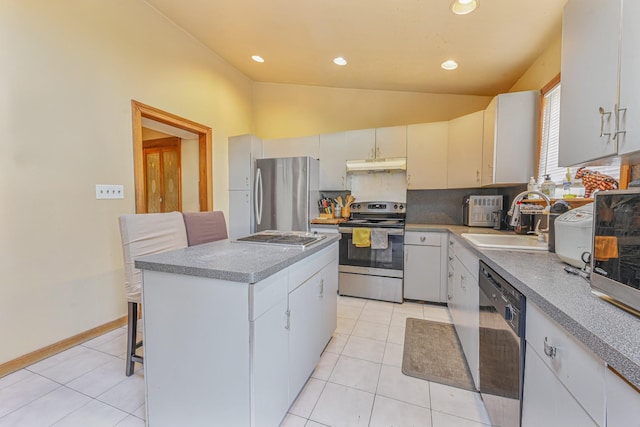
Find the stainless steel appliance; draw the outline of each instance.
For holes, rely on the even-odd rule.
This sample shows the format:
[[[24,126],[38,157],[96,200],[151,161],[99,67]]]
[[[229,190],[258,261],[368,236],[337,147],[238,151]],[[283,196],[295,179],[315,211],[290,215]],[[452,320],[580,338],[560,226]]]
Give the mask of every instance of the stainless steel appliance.
[[[319,192],[319,160],[308,157],[291,157],[286,158],[256,159],[256,166],[254,196],[256,231],[274,230],[289,231],[309,231],[310,217],[320,197]]]
[[[265,245],[273,245],[299,248],[303,249],[320,241],[327,237],[321,234],[306,232],[288,232],[269,230],[232,240],[232,242],[241,243],[245,243]]]
[[[496,219],[499,214],[497,212],[502,211],[504,197],[501,195],[468,195],[463,200],[463,224],[469,226],[488,227],[492,227],[496,226]],[[498,221],[501,221],[501,217],[498,217]]]
[[[521,401],[523,389],[524,361],[525,297],[482,261],[480,261],[479,288],[479,324],[480,328],[479,337],[479,390],[493,425],[499,425],[505,427],[520,427],[521,409]]]
[[[339,294],[395,302],[403,303],[403,262],[404,228],[406,213],[406,203],[394,202],[374,202],[360,202],[351,206],[351,217],[338,228],[341,235],[339,246]],[[386,248],[376,249],[372,247],[357,247],[353,241],[353,233],[355,228],[367,228],[387,239]]]
[[[593,250],[591,258],[591,287],[622,304],[621,308],[630,307],[632,312],[640,310],[640,188],[625,190],[602,191],[596,192],[594,197]]]

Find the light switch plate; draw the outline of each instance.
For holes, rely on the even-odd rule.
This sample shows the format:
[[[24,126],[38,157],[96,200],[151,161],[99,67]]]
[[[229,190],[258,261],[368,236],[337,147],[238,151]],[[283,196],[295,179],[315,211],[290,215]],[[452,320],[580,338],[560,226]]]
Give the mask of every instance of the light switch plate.
[[[124,189],[123,185],[112,185],[96,184],[96,199],[124,199]]]

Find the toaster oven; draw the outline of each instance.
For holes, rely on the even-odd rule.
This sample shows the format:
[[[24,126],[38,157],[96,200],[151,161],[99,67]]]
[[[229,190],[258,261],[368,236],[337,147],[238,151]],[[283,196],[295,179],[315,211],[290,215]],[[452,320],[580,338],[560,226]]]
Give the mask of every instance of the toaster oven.
[[[632,190],[623,190],[601,191],[595,193],[594,200],[593,248],[591,256],[592,271],[591,276],[591,287],[611,298],[635,310],[640,311],[640,189],[636,188]]]
[[[487,227],[495,227],[496,217],[499,222],[501,216],[493,214],[503,210],[503,195],[467,195],[463,201],[463,224],[468,226]]]

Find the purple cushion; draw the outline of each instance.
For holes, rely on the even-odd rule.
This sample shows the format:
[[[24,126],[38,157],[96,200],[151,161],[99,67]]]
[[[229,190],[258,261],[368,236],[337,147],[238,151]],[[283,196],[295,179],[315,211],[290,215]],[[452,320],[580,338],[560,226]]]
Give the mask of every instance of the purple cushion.
[[[187,234],[188,244],[190,246],[221,240],[227,239],[228,237],[225,219],[222,211],[209,211],[207,212],[183,212],[183,216]]]

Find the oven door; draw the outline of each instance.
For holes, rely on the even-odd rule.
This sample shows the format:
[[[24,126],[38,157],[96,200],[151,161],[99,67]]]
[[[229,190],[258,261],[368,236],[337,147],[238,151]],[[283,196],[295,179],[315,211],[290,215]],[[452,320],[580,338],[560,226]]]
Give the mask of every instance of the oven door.
[[[361,267],[371,269],[394,270],[401,274],[403,269],[403,258],[404,230],[391,228],[387,229],[388,233],[389,243],[387,249],[373,249],[370,247],[356,247],[353,243],[353,228],[345,227],[340,227],[341,239],[339,245],[339,262],[340,266]]]

